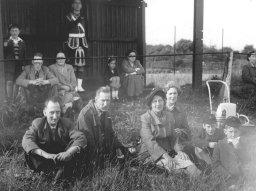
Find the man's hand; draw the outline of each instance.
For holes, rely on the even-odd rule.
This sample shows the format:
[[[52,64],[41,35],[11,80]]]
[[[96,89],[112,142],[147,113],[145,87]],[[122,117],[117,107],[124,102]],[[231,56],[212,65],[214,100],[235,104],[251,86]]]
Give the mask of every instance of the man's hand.
[[[34,85],[41,85],[42,80],[40,78],[35,80],[31,80],[30,79],[29,84]]]
[[[56,155],[56,157],[54,159],[55,161],[66,162],[71,160],[72,158],[72,154],[70,152],[66,151],[67,152],[62,152]]]
[[[44,153],[43,157],[47,159],[51,159],[54,160],[54,159],[56,156],[56,154]]]
[[[68,92],[70,91],[70,87],[65,85],[62,85],[60,88],[60,89],[65,91]]]
[[[8,45],[8,41],[5,41],[4,43],[4,47],[7,47]]]
[[[33,153],[42,157],[46,159],[54,159],[56,156],[56,154],[54,154],[48,153],[41,149],[36,149],[32,151]]]
[[[217,142],[209,142],[209,146],[210,148],[214,148],[217,144]]]
[[[167,168],[169,170],[175,169],[176,168],[176,164],[173,158],[171,158],[166,152],[165,155],[164,153],[162,157],[164,158],[161,160],[160,160],[163,164],[165,168]]]
[[[135,70],[136,72],[140,70],[140,68],[136,68]]]
[[[183,130],[179,128],[175,128],[177,129],[174,129],[175,133],[180,134],[184,131]]]
[[[40,84],[41,85],[51,84],[50,83],[50,81],[48,80],[42,80]]]

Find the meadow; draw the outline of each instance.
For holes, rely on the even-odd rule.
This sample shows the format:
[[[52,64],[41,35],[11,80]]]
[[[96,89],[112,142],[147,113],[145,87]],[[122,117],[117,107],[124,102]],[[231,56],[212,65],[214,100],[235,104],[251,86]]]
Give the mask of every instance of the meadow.
[[[20,122],[16,116],[19,111],[19,105],[1,105],[0,114],[0,121],[2,125],[0,125],[0,191],[20,191],[35,190],[39,191],[52,190],[70,190],[74,191],[89,190],[134,191],[165,191],[169,190],[180,191],[223,191],[227,190],[244,191],[254,191],[256,187],[256,137],[255,133],[248,134],[248,140],[251,161],[248,165],[244,179],[240,179],[235,183],[236,187],[230,189],[230,183],[221,177],[212,174],[208,175],[202,175],[196,179],[189,178],[185,175],[181,173],[178,174],[162,172],[151,172],[139,167],[134,168],[128,165],[124,169],[120,171],[118,166],[110,166],[103,170],[98,172],[92,177],[77,179],[73,184],[53,186],[49,180],[39,174],[35,174],[25,166],[24,155],[21,148],[21,140],[33,117],[27,117]],[[149,91],[145,92],[138,101],[133,105],[128,101],[124,99],[111,104],[111,112],[114,128],[120,141],[125,144],[130,143],[139,135],[140,125],[140,115],[144,113],[147,109],[144,103],[145,98]],[[202,116],[210,112],[207,90],[204,85],[202,92],[198,94],[192,91],[191,85],[183,85],[191,83],[192,75],[188,72],[177,72],[175,78],[182,87],[183,93],[178,100],[183,105],[188,116],[188,121],[191,129],[194,135],[202,126]],[[147,74],[147,85],[162,86],[168,81],[173,80],[173,73],[151,74]],[[219,75],[217,71],[204,73],[203,79],[208,79],[215,75]],[[86,92],[86,95],[82,95],[85,105],[94,93],[89,92]],[[2,117],[6,112],[8,107],[7,115],[11,116],[11,121],[4,121]],[[241,103],[242,100],[234,99],[235,103]],[[256,121],[250,116],[252,123]]]

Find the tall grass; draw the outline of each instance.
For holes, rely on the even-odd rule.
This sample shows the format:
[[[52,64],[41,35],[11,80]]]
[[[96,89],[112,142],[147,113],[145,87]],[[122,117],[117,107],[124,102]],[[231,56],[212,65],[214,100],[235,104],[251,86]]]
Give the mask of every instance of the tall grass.
[[[87,190],[91,190],[96,191],[100,190],[123,191],[137,190],[153,191],[157,190],[164,191],[168,190],[201,191],[222,191],[229,190],[230,183],[226,181],[222,178],[213,174],[207,175],[203,175],[196,179],[189,178],[181,172],[177,174],[151,171],[142,167],[132,167],[128,165],[121,172],[118,166],[110,166],[103,170],[96,172],[93,177],[78,179],[71,185],[67,185],[63,184],[55,186],[52,185],[50,180],[46,179],[43,175],[32,173],[25,165],[24,155],[20,150],[20,141],[23,133],[15,134],[5,128],[0,130],[0,142],[3,137],[2,144],[6,144],[6,137],[10,137],[8,144],[13,144],[8,148],[0,150],[0,191],[19,190],[35,190],[39,191],[52,190],[70,190],[74,191]],[[111,106],[111,114],[113,118],[114,129],[117,133],[119,139],[125,144],[131,142],[134,137],[138,136],[140,128],[140,115],[144,113],[147,109],[144,103],[144,97],[135,103],[132,107],[128,101],[116,103]],[[188,121],[193,133],[195,133],[202,126],[201,121],[202,115],[209,112],[208,102],[208,98],[206,94],[200,96],[192,94],[191,89],[183,89],[184,93],[180,98],[180,102],[182,102],[188,115]],[[232,190],[253,191],[256,186],[256,141],[256,137],[252,135],[248,140],[250,146],[249,151],[252,161],[247,167],[245,180],[241,179],[235,183],[237,187]]]

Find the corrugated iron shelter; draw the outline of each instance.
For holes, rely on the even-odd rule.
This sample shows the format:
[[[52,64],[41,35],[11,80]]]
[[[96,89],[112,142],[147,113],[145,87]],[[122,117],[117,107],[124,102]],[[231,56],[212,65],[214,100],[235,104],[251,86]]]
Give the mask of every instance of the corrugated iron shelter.
[[[139,55],[145,54],[145,11],[146,3],[141,0],[82,0],[83,6],[82,11],[87,20],[87,24],[89,48],[86,53],[86,57],[98,57],[114,55],[123,56],[128,49],[137,49]],[[28,57],[32,57],[32,54],[36,51],[40,51],[47,57],[55,57],[57,51],[62,49],[62,28],[66,14],[70,11],[72,0],[0,0],[1,15],[0,20],[3,35],[0,34],[1,39],[0,44],[1,48],[3,47],[2,40],[8,36],[8,25],[12,23],[16,23],[20,25],[22,29],[21,37],[26,41],[27,47]],[[100,78],[105,68],[106,59],[87,59],[87,77],[95,79]],[[52,63],[55,61],[47,61],[47,65]],[[143,64],[144,62],[143,58],[139,58]],[[118,59],[118,63],[120,63],[122,59]],[[4,58],[1,55],[0,53],[0,58]]]

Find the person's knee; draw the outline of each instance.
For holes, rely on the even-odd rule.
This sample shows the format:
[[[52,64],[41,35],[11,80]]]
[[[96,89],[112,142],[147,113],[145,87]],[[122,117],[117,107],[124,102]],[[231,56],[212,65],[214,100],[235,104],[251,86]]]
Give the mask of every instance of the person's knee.
[[[197,165],[192,164],[194,165],[191,165],[186,168],[186,172],[189,176],[193,178],[198,177],[201,173],[201,171],[195,166]]]

